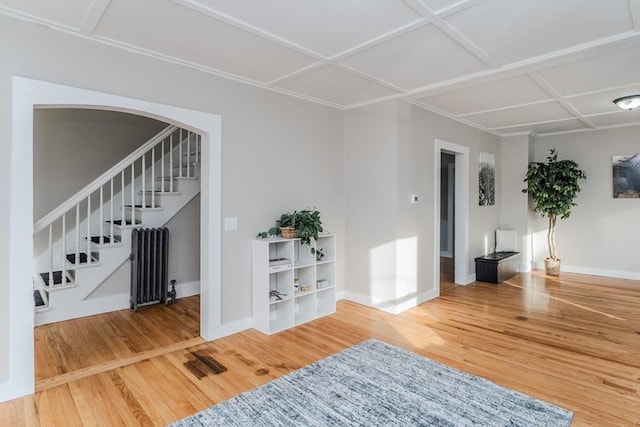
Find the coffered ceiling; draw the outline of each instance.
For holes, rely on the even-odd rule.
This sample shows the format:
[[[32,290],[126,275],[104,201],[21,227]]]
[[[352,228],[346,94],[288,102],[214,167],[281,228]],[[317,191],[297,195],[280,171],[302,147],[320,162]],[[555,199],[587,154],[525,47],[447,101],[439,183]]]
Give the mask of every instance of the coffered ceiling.
[[[181,0],[0,0],[0,13],[46,25],[59,30],[198,69],[221,76],[342,109],[348,109],[398,98],[500,136],[523,133],[547,134],[640,124],[640,109],[631,112],[620,110],[611,102],[616,97],[640,93],[640,0]]]

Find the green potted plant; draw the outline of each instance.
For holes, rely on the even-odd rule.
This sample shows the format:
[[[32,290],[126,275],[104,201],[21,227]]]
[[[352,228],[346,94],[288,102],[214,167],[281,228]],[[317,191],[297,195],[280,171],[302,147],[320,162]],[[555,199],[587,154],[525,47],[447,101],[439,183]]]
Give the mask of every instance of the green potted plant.
[[[558,256],[556,241],[556,223],[558,218],[565,219],[570,216],[571,208],[577,205],[575,199],[580,191],[579,180],[586,179],[586,173],[581,170],[576,162],[571,160],[557,160],[557,149],[552,148],[546,162],[533,162],[529,163],[525,179],[527,187],[521,191],[529,194],[534,206],[534,210],[547,217],[549,223],[547,237],[549,252],[549,257],[545,258],[545,268],[546,274],[556,276],[560,274],[560,260]]]
[[[318,234],[323,231],[320,214],[314,207],[298,211],[288,212],[281,215],[280,219],[276,220],[276,225],[267,231],[259,233],[257,237],[262,238],[278,235],[288,238],[300,238],[302,245],[311,246],[311,239],[318,240]],[[316,253],[313,249],[311,253]]]

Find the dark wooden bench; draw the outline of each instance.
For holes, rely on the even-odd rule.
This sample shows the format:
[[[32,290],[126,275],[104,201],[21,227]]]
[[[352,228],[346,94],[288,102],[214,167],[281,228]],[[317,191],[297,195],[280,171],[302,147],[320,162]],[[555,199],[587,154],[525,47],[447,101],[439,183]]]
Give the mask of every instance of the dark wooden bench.
[[[476,270],[476,280],[479,281],[493,283],[497,284],[514,276],[518,271],[518,256],[519,252],[495,252],[484,256],[475,258]]]

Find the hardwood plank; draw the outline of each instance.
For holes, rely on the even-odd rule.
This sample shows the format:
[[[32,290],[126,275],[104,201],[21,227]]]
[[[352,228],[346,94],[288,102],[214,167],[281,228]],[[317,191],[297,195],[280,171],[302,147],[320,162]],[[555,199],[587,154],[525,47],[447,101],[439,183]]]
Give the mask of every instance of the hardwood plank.
[[[50,337],[36,333],[36,341],[50,343],[57,348],[37,354],[37,364],[51,364],[50,372],[69,372],[56,380],[38,381],[47,387],[31,396],[0,404],[0,424],[16,426],[61,425],[162,425],[177,420],[290,372],[369,338],[376,338],[574,411],[573,426],[640,426],[640,282],[636,281],[566,274],[554,279],[536,272],[518,275],[500,285],[481,283],[454,287],[437,298],[396,316],[347,301],[340,301],[335,314],[268,337],[252,329],[207,343],[193,339],[198,300],[189,301],[180,310],[177,330],[170,331],[154,326],[155,315],[134,320],[125,313],[114,313],[93,320],[94,326],[60,325],[53,328]],[[211,357],[228,370],[217,375],[203,363],[199,366],[206,375],[199,378],[191,373],[185,364],[196,359],[196,354]],[[101,352],[120,361],[100,361],[95,367],[77,368],[84,358],[97,359],[91,352]],[[156,321],[166,326],[172,314],[159,310]],[[73,340],[89,340],[81,349]],[[68,340],[63,344],[54,344],[57,339]],[[68,349],[73,353],[68,356],[61,354]]]

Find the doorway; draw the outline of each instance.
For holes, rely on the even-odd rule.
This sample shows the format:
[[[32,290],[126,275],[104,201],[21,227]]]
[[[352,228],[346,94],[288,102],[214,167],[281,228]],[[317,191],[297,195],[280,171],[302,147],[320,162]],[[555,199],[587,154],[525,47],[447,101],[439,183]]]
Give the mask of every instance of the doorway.
[[[13,101],[11,154],[12,158],[11,183],[9,206],[9,217],[12,225],[8,237],[13,254],[9,262],[9,304],[12,308],[6,339],[0,346],[9,349],[8,360],[9,381],[0,385],[0,401],[10,400],[33,392],[35,380],[34,371],[34,351],[33,329],[34,325],[32,281],[34,273],[33,264],[33,113],[34,107],[46,105],[74,108],[98,108],[138,114],[176,124],[202,135],[201,204],[200,209],[201,235],[208,237],[200,242],[200,278],[201,282],[200,299],[200,335],[206,340],[212,340],[224,334],[221,328],[221,246],[221,117],[218,115],[135,99],[19,77],[14,77],[12,91]]]
[[[433,280],[438,294],[441,293],[441,226],[442,157],[443,153],[453,157],[453,183],[451,207],[453,212],[452,237],[453,243],[451,249],[452,257],[455,261],[451,267],[453,271],[453,285],[465,285],[474,281],[468,275],[469,267],[469,252],[468,235],[469,213],[469,148],[436,138],[434,157],[435,161],[434,174],[434,196],[433,200],[434,212],[434,247],[433,266],[434,276]],[[447,179],[449,171],[447,166]]]
[[[441,163],[440,207],[440,296],[455,286],[454,278],[455,266],[454,247],[455,213],[455,155],[447,152],[440,152]]]

